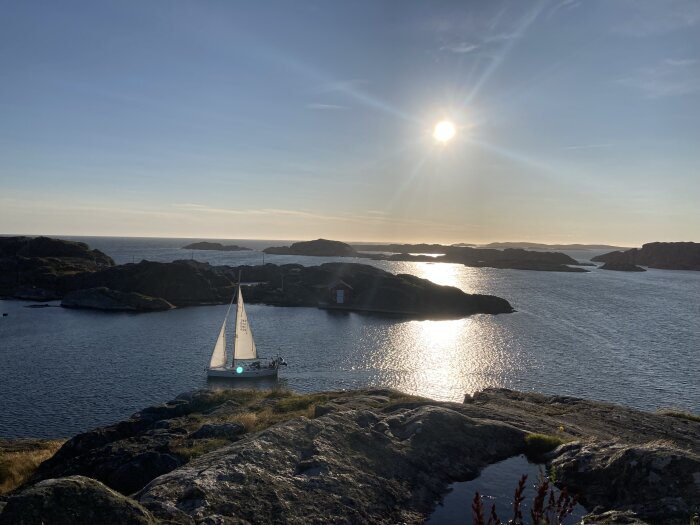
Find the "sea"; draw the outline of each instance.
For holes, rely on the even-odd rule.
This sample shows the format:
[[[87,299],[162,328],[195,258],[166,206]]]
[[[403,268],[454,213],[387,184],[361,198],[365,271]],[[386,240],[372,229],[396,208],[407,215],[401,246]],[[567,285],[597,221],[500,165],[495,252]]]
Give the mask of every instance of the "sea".
[[[218,240],[252,248],[243,252],[190,251],[181,248],[196,239],[61,237],[81,241],[110,255],[118,263],[191,259],[217,264],[294,263],[310,266],[335,261],[366,263],[394,273],[407,273],[471,293],[492,294],[508,299],[517,311],[511,314],[477,315],[458,320],[418,321],[315,309],[246,305],[260,355],[282,355],[289,365],[281,371],[279,385],[302,392],[381,386],[437,399],[461,402],[465,396],[490,386],[600,400],[647,410],[674,409],[700,413],[700,272],[651,270],[643,273],[613,272],[591,267],[590,273],[563,273],[464,267],[459,264],[262,255],[263,247],[287,244],[291,241],[259,240]],[[142,408],[168,400],[185,391],[222,385],[208,383],[205,370],[227,307],[223,305],[193,307],[153,313],[110,313],[59,308],[57,301],[44,308],[27,308],[35,303],[3,299],[0,308],[0,346],[0,437],[60,438],[122,420]],[[585,263],[601,251],[579,250],[565,252]]]

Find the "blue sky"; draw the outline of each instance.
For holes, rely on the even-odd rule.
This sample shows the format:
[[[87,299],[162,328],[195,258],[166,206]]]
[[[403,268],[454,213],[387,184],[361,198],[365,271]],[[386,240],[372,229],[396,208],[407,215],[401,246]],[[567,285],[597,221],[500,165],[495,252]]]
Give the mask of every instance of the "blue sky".
[[[551,242],[606,242],[631,246],[653,240],[700,240],[700,3],[695,0],[596,0],[411,2],[246,1],[53,2],[5,0],[0,21],[0,233],[262,238],[461,242],[520,240]],[[450,118],[460,130],[452,142],[439,146],[430,133],[440,119]]]

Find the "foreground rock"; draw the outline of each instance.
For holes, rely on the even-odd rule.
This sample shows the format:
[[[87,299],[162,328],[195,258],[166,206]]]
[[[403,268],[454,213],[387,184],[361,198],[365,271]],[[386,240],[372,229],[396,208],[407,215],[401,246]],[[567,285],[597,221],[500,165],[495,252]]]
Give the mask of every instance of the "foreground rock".
[[[149,512],[136,502],[112,490],[95,480],[80,476],[75,476],[43,481],[10,498],[0,513],[0,525],[65,525],[88,524],[113,525],[154,525],[158,523]]]
[[[688,242],[655,242],[645,244],[639,249],[635,248],[625,251],[615,251],[595,257],[591,260],[616,265],[636,265],[659,269],[678,270],[691,270],[700,271],[700,243]]]
[[[243,247],[235,245],[224,245],[220,243],[201,241],[203,242],[197,242],[186,245],[181,249],[200,250],[225,251],[250,251],[250,248]]]
[[[589,444],[573,443],[560,448],[551,464],[558,481],[581,495],[581,503],[590,508],[601,506],[631,512],[652,523],[685,524],[689,522],[689,517],[700,508],[700,456],[661,441],[653,441],[642,445],[633,445],[614,442],[593,443]]]
[[[136,311],[140,312],[149,311],[160,311],[173,309],[175,307],[165,299],[150,297],[136,292],[122,292],[103,287],[83,289],[70,292],[64,297],[61,303],[61,307],[84,309],[93,309],[109,311]]]
[[[10,498],[7,508],[13,517],[32,512],[37,502],[26,496],[38,488],[64,482],[66,476],[90,476],[127,495],[145,517],[163,523],[423,523],[452,482],[472,479],[488,464],[527,451],[526,436],[535,431],[570,442],[549,453],[548,471],[554,471],[558,482],[579,493],[582,503],[596,512],[583,520],[585,524],[686,525],[699,500],[700,472],[700,422],[568,397],[521,393],[503,389],[490,389],[467,398],[464,404],[432,401],[385,389],[367,390],[299,395],[288,392],[202,391],[182,395],[168,404],[147,408],[124,422],[76,436],[38,470],[30,487]],[[123,508],[109,499],[102,506],[106,516]],[[63,512],[75,505],[78,512],[84,504],[78,500],[64,503]],[[13,522],[2,513],[0,523]],[[514,484],[521,473],[513,473]]]

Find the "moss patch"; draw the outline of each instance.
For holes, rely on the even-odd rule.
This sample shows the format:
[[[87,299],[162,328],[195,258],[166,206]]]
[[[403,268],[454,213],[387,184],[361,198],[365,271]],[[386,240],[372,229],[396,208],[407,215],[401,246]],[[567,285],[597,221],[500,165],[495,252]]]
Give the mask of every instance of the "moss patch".
[[[533,433],[525,436],[525,452],[528,458],[538,458],[547,453],[553,450],[559,446],[569,441],[560,436]]]
[[[180,445],[176,446],[171,449],[173,453],[177,454],[183,458],[188,462],[195,458],[212,451],[221,448],[230,444],[230,441],[223,439],[199,439],[181,443]]]

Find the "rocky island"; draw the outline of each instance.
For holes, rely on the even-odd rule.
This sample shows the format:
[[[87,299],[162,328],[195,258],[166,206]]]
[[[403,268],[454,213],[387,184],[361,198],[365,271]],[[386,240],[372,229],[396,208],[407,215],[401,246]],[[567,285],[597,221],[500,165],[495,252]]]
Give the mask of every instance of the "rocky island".
[[[321,256],[336,257],[359,257],[358,252],[351,246],[343,242],[323,239],[319,239],[311,241],[305,241],[294,243],[290,246],[276,247],[270,247],[263,250],[266,254],[281,255]]]
[[[625,251],[615,251],[594,257],[592,261],[606,263],[603,269],[616,269],[629,268],[625,271],[640,271],[639,266],[643,266],[656,269],[677,270],[689,270],[700,271],[700,243],[688,242],[654,242],[645,244],[640,248],[635,248]]]
[[[216,266],[195,261],[179,261],[164,263],[147,261],[116,265],[105,255],[79,243],[70,244],[65,248],[62,241],[53,239],[0,238],[0,265],[10,269],[0,280],[0,296],[40,300],[61,299],[64,307],[124,311],[151,311],[190,306],[228,303],[233,295],[239,274],[244,275],[244,281],[255,284],[246,287],[247,302],[283,306],[318,307],[420,318],[458,318],[478,313],[496,314],[513,312],[513,307],[504,299],[489,295],[467,294],[454,287],[443,286],[406,274],[395,275],[371,266],[353,263],[329,263],[314,267],[306,267],[298,264],[245,266]],[[335,303],[332,291],[339,285],[345,288],[343,304]],[[28,248],[35,242],[42,244],[42,257],[30,257]],[[67,257],[59,255],[66,248]]]
[[[200,242],[197,242],[186,245],[181,249],[198,250],[227,251],[250,251],[250,248],[243,247],[235,245],[224,245],[220,243],[216,242],[209,242],[204,241]]]
[[[564,253],[536,251],[512,248],[502,250],[459,246],[448,246],[433,244],[416,244],[358,245],[354,247],[342,242],[319,239],[318,240],[295,243],[288,247],[270,247],[262,251],[269,254],[288,255],[354,257],[378,260],[457,263],[472,267],[487,267],[491,268],[565,272],[588,272],[581,267],[588,264],[580,263]],[[366,252],[358,252],[356,248],[366,250]]]
[[[287,391],[205,390],[184,394],[165,404],[141,410],[125,421],[74,436],[11,492],[0,497],[0,524],[128,523],[132,524],[335,523],[420,524],[427,519],[454,482],[474,479],[488,465],[525,452],[533,461],[544,462],[556,485],[568,488],[590,512],[581,524],[687,525],[700,504],[700,422],[696,416],[675,413],[655,414],[609,404],[568,397],[490,389],[466,397],[464,403],[439,402],[386,389],[299,394]],[[470,501],[464,501],[464,516],[470,515]],[[514,486],[521,473],[512,472]]]

